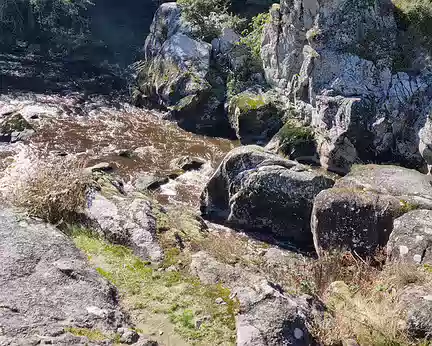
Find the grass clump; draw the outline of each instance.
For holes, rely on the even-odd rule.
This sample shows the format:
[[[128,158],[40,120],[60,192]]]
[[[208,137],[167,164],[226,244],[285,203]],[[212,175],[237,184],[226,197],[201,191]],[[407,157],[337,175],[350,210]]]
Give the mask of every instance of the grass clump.
[[[143,310],[166,315],[174,325],[176,332],[193,344],[210,345],[223,343],[228,344],[235,344],[235,316],[237,309],[237,303],[229,298],[229,290],[217,285],[203,285],[197,279],[179,271],[156,270],[135,256],[130,249],[117,245],[110,244],[86,232],[74,230],[73,235],[76,246],[86,253],[92,264],[96,267],[98,272],[118,288],[126,305],[137,311]],[[227,304],[219,305],[214,302],[218,297],[222,297]],[[177,257],[174,253],[173,258]]]
[[[400,346],[405,345],[425,345],[422,341],[411,338],[404,327],[406,310],[406,305],[400,299],[401,295],[407,287],[418,285],[430,285],[432,281],[432,275],[422,267],[404,263],[390,263],[380,270],[375,265],[381,261],[378,257],[375,263],[361,259],[349,253],[343,254],[326,254],[314,264],[308,277],[314,285],[314,292],[326,303],[327,311],[322,320],[317,321],[313,329],[316,338],[320,340],[324,345],[334,345],[342,340],[353,339],[360,345]]]
[[[111,340],[116,341],[114,340],[118,339],[118,335],[116,334],[110,336],[105,334],[101,331],[97,329],[83,328],[67,327],[69,328],[65,328],[65,332],[68,332],[74,335],[74,336],[85,337],[90,341],[100,341]]]
[[[422,65],[417,63],[424,60],[423,58],[419,59],[418,53],[424,54],[427,61],[430,65],[430,56],[432,53],[432,0],[392,0],[396,8],[395,15],[399,30],[398,51],[394,58],[393,65],[394,71],[399,71],[422,68]]]
[[[73,159],[67,160],[57,160],[53,162],[39,162],[33,172],[31,172],[20,181],[17,186],[14,195],[14,203],[26,211],[30,216],[37,217],[54,224],[65,223],[70,224],[75,222],[87,203],[87,191],[91,184],[91,175],[85,172],[83,163]]]

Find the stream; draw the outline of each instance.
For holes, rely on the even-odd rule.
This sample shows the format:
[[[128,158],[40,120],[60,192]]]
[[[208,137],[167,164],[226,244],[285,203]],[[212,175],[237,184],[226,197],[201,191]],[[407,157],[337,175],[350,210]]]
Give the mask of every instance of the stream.
[[[195,208],[199,201],[199,196],[210,174],[226,153],[238,143],[225,139],[207,137],[184,131],[174,123],[163,119],[163,114],[155,111],[137,108],[128,103],[126,82],[111,72],[83,64],[75,63],[75,69],[72,77],[67,63],[61,65],[58,61],[42,62],[35,57],[22,58],[10,55],[1,55],[0,60],[0,67],[2,91],[0,98],[0,116],[17,110],[35,129],[35,134],[23,142],[11,144],[0,144],[0,168],[4,168],[24,148],[31,149],[34,154],[42,158],[77,156],[89,166],[102,162],[109,163],[125,182],[133,183],[139,175],[153,173],[165,175],[173,171],[172,161],[177,158],[191,156],[206,160],[206,164],[198,171],[190,171],[164,185],[156,193],[159,200],[165,203],[184,203]],[[123,155],[126,151],[132,155]],[[76,77],[73,82],[69,79]]]

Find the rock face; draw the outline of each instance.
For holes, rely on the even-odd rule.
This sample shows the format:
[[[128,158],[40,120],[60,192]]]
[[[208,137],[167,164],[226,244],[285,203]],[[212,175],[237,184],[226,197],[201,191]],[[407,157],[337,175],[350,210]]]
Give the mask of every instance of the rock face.
[[[323,166],[332,170],[347,172],[352,164],[359,161],[395,161],[411,167],[423,167],[424,160],[432,162],[423,152],[431,142],[430,131],[422,131],[432,108],[430,75],[425,72],[408,73],[394,71],[399,54],[396,50],[398,32],[391,0],[348,0],[336,1],[298,0],[282,0],[280,6],[274,5],[271,11],[271,22],[265,27],[261,53],[267,81],[289,97],[294,108],[304,101],[314,109],[310,122],[305,113],[305,119],[314,129],[318,152]],[[422,144],[419,153],[419,140]]]
[[[360,253],[372,254],[378,247],[385,246],[393,229],[393,220],[414,208],[432,209],[432,191],[431,178],[416,171],[394,166],[364,165],[366,166],[356,166],[351,173],[337,181],[333,188],[319,193],[314,202],[311,224],[316,251],[320,254],[323,250],[348,249],[355,250]]]
[[[156,239],[156,220],[152,212],[152,203],[142,195],[130,193],[126,195],[118,186],[115,180],[103,175],[98,181],[101,186],[101,190],[93,192],[89,198],[88,206],[86,212],[86,222],[108,240],[115,243],[131,247],[136,255],[145,260],[149,260],[157,262],[163,258],[163,252]]]
[[[175,2],[163,3],[156,12],[149,34],[146,40],[144,50],[145,56],[138,69],[137,88],[135,92],[135,103],[152,106],[157,105],[169,110],[174,118],[180,125],[188,130],[200,132],[211,132],[222,134],[231,134],[228,123],[223,113],[223,102],[224,92],[218,94],[214,89],[213,82],[210,77],[210,62],[212,50],[211,44],[193,38],[188,23],[184,23],[180,15],[182,10]],[[217,132],[213,127],[218,126]]]
[[[256,231],[282,239],[292,241],[296,246],[307,247],[311,244],[310,221],[313,199],[320,191],[333,186],[333,181],[325,176],[313,172],[295,162],[284,159],[268,152],[257,146],[247,146],[232,150],[224,159],[209,181],[201,198],[201,211],[209,219],[229,224],[235,227],[249,231]]]
[[[117,294],[115,289],[93,269],[89,267],[84,256],[67,237],[52,226],[24,219],[9,210],[0,209],[0,259],[2,263],[0,274],[0,345],[35,345],[41,343],[67,345],[77,345],[92,344],[86,338],[76,337],[67,333],[70,328],[96,329],[108,335],[115,333],[119,327],[125,326],[125,317],[121,312],[117,304]]]
[[[253,346],[310,345],[314,343],[308,328],[314,315],[319,314],[313,301],[310,297],[298,297],[287,294],[279,290],[262,277],[248,273],[240,268],[220,263],[203,251],[192,255],[191,272],[198,276],[203,283],[210,284],[220,283],[230,288],[232,293],[240,301],[240,312],[236,317],[237,333],[237,346]]]
[[[394,222],[394,228],[387,245],[387,253],[389,261],[401,261],[418,264],[427,264],[432,265],[432,210],[413,210],[396,219]]]
[[[406,325],[408,333],[412,336],[418,338],[424,338],[430,340],[432,337],[432,291],[430,287],[424,286],[415,286],[413,287],[409,286],[401,293],[401,300],[407,310]]]

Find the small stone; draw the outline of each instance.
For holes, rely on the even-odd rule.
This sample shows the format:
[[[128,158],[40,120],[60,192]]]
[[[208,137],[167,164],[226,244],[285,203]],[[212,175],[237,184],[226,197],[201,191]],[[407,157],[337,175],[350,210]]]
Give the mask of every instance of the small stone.
[[[177,272],[178,270],[178,268],[174,265],[172,265],[165,269],[166,272]]]
[[[125,328],[120,328],[116,331],[120,334],[120,342],[123,343],[128,344],[132,344],[138,341],[139,337],[139,335],[133,330],[132,330]]]
[[[205,163],[206,162],[204,159],[196,157],[189,156],[185,156],[180,158],[172,160],[172,166],[179,168],[185,171],[193,170],[197,170],[201,168]]]
[[[223,305],[227,303],[220,297],[218,297],[217,299],[216,297],[215,303],[219,305]]]
[[[91,306],[87,307],[87,312],[94,315],[98,316],[102,318],[106,318],[104,317],[108,316],[108,311],[106,309],[102,309],[98,307],[94,306]]]
[[[163,335],[164,333],[161,329],[159,332],[159,335]]]
[[[304,334],[302,330],[298,328],[295,328],[294,331],[294,337],[298,340],[303,338]]]
[[[86,171],[91,173],[96,172],[112,172],[114,168],[113,167],[110,163],[105,162],[101,162],[93,166],[89,167],[85,169]]]
[[[133,158],[138,155],[134,152],[134,151],[126,149],[121,149],[117,151],[117,155],[121,157],[132,159]]]
[[[210,321],[211,320],[211,316],[207,315],[205,316],[204,316],[200,318],[198,318],[195,322],[195,327],[196,329],[200,329],[200,328],[204,322]]]
[[[166,176],[155,174],[143,174],[145,175],[140,175],[136,180],[134,186],[140,191],[148,190],[153,191],[158,189],[159,188],[163,185],[169,182],[169,178]]]

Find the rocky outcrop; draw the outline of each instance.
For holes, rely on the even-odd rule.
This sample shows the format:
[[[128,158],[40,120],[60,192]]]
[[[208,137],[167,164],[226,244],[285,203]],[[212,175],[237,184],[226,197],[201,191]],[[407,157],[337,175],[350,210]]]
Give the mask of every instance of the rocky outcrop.
[[[272,154],[257,146],[247,146],[232,150],[224,159],[209,181],[201,198],[201,211],[207,218],[228,224],[236,228],[262,233],[293,242],[296,246],[307,247],[311,244],[310,221],[313,199],[322,190],[330,187],[334,184],[332,180],[297,163]]]
[[[432,210],[413,210],[396,219],[394,222],[394,227],[387,245],[387,251],[388,261],[400,262],[399,261],[417,264],[427,264],[432,265]]]
[[[127,327],[126,319],[118,305],[116,289],[112,286],[87,264],[85,256],[76,248],[70,239],[52,226],[26,219],[10,210],[0,209],[0,258],[2,265],[0,272],[0,345],[34,345],[38,344],[75,345],[96,344],[83,337],[75,337],[72,330],[94,330],[107,336],[108,345],[111,336],[120,328]]]
[[[211,74],[211,65],[212,45],[203,41],[194,38],[189,25],[181,17],[181,9],[175,2],[163,3],[156,12],[144,49],[144,59],[138,66],[137,88],[134,93],[135,103],[150,106],[157,105],[170,111],[174,119],[178,121],[179,125],[191,131],[204,132],[214,132],[214,134],[230,134],[228,123],[223,113],[224,91],[224,83],[219,83],[222,93],[216,88],[217,81],[213,80]],[[218,127],[217,133],[213,127]]]
[[[389,0],[349,0],[320,2],[316,0],[282,0],[280,5],[273,5],[271,12],[271,22],[265,27],[261,53],[267,81],[289,97],[294,108],[303,101],[313,107],[313,114],[309,124],[313,126],[319,155],[323,166],[332,170],[347,172],[353,163],[372,161],[395,161],[411,167],[422,168],[427,157],[421,155],[430,143],[429,131],[422,131],[420,136],[422,145],[419,152],[419,132],[424,126],[432,106],[430,75],[424,71],[410,74],[394,71],[394,64],[398,57],[396,50],[398,30],[396,24],[393,5]]]
[[[126,194],[121,184],[112,177],[101,174],[97,180],[99,187],[90,194],[88,204],[85,213],[86,223],[108,240],[114,243],[124,245],[133,249],[135,254],[143,259],[157,262],[163,259],[163,253],[161,248],[157,241],[156,232],[156,219],[153,212],[153,207],[151,201],[142,195],[133,192]]]
[[[333,188],[319,193],[315,199],[312,215],[311,224],[316,251],[320,253],[324,250],[354,250],[360,253],[373,254],[378,247],[385,246],[393,229],[393,222],[396,218],[413,209],[419,208],[432,209],[432,178],[416,171],[394,166],[364,165],[366,166],[357,166],[347,175],[337,181]]]
[[[237,298],[240,304],[240,311],[236,318],[237,334],[237,346],[268,346],[291,345],[313,345],[313,339],[309,330],[314,317],[320,314],[318,306],[310,296],[295,296],[285,293],[264,278],[257,275],[251,274],[241,268],[232,266],[218,262],[205,252],[198,252],[192,256],[191,271],[200,278],[201,283],[214,284],[221,283],[225,286],[230,288],[233,297]]]

